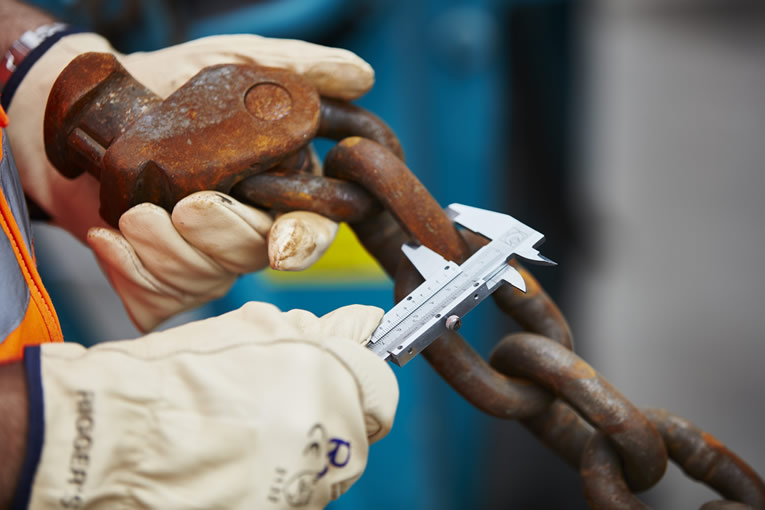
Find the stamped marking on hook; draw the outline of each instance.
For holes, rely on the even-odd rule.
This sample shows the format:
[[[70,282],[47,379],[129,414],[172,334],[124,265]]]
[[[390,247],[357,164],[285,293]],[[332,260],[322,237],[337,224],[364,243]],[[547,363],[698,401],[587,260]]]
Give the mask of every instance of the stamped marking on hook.
[[[273,83],[261,83],[254,86],[248,90],[245,96],[245,105],[247,109],[252,115],[261,120],[268,121],[273,121],[278,120],[290,114],[292,107],[292,98],[288,91],[280,85]]]

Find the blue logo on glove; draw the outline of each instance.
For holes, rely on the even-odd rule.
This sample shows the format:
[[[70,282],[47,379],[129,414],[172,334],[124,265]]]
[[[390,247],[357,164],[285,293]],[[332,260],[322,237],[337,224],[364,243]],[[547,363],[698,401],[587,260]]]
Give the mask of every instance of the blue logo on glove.
[[[351,447],[349,442],[339,438],[333,438],[329,440],[330,449],[327,456],[328,456],[329,463],[317,476],[317,480],[323,477],[328,471],[329,465],[340,468],[345,467],[351,459]]]

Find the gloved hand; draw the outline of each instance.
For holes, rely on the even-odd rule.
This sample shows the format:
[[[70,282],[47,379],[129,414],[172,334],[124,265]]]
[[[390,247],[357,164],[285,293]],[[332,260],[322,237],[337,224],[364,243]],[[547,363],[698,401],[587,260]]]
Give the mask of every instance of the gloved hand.
[[[68,181],[50,165],[45,155],[42,131],[45,100],[58,74],[73,58],[87,51],[112,52],[135,78],[162,97],[166,97],[201,69],[212,64],[250,62],[293,70],[306,76],[324,96],[353,99],[368,91],[374,80],[374,73],[366,62],[346,50],[328,48],[298,41],[270,39],[249,35],[209,37],[155,52],[120,55],[102,38],[94,34],[74,34],[62,38],[33,65],[14,95],[8,112],[12,120],[8,132],[25,192],[51,215],[53,222],[89,244],[139,329],[147,331],[174,314],[223,295],[234,282],[236,275],[263,268],[269,260],[276,269],[301,270],[316,261],[333,241],[338,225],[313,213],[295,212],[275,221],[267,214],[217,192],[204,192],[191,196],[177,204],[171,216],[158,207],[142,204],[125,213],[120,221],[120,232],[108,228],[98,215],[98,183],[89,173]],[[275,241],[267,248],[269,233]]]
[[[322,508],[352,485],[365,468],[369,444],[383,438],[392,426],[398,395],[396,379],[389,367],[359,343],[366,341],[382,317],[381,309],[358,305],[344,307],[320,318],[299,309],[281,314],[273,305],[254,302],[224,315],[128,341],[104,343],[87,349],[75,344],[50,344],[26,352],[30,396],[35,394],[37,374],[29,372],[38,351],[43,403],[30,402],[30,423],[44,423],[44,440],[28,508],[110,509],[115,507],[176,509],[201,508],[251,509],[256,508]],[[42,437],[30,431],[27,451],[34,451]]]

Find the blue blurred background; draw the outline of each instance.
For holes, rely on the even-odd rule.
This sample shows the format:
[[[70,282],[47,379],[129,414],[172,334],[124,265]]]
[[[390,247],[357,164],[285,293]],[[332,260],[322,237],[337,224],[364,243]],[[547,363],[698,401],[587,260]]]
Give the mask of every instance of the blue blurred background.
[[[376,86],[357,102],[382,117],[401,138],[409,166],[443,206],[456,201],[510,213],[548,236],[543,252],[561,266],[533,271],[573,323],[578,350],[640,406],[666,406],[706,427],[762,471],[765,460],[758,424],[765,414],[761,362],[765,355],[761,334],[765,276],[752,259],[743,257],[764,248],[761,166],[765,79],[765,14],[755,1],[622,0],[585,2],[514,0],[297,0],[265,1],[219,0],[35,0],[61,18],[104,34],[123,52],[155,49],[206,35],[237,32],[300,39],[353,50],[376,68]],[[402,397],[393,433],[372,448],[367,472],[332,509],[585,508],[577,475],[515,423],[487,417],[463,401],[419,358],[397,372]],[[37,226],[37,252],[44,278],[59,311],[67,339],[86,343],[138,336],[86,250],[53,228]],[[352,268],[353,278],[324,269],[303,275],[278,276],[269,271],[242,277],[225,298],[171,321],[169,325],[227,311],[253,299],[320,313],[355,302],[392,306],[392,284],[363,261]],[[668,480],[643,498],[666,508],[690,508],[716,496],[688,481],[672,467]],[[487,302],[466,319],[463,333],[483,355],[513,325]],[[711,288],[704,286],[720,259],[738,256]],[[345,238],[327,257],[340,257],[354,239]],[[745,238],[745,251],[722,249]]]

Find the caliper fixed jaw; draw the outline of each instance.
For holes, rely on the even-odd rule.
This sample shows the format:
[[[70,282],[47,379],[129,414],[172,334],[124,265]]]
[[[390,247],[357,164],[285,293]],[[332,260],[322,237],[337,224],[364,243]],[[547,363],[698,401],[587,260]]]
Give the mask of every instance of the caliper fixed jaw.
[[[452,203],[446,208],[446,212],[452,221],[475,233],[483,236],[492,241],[500,241],[506,243],[512,251],[511,256],[515,255],[531,263],[546,266],[554,266],[558,264],[544,256],[538,251],[538,247],[544,243],[545,239],[544,235],[509,215],[456,203]]]

